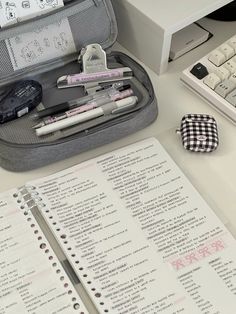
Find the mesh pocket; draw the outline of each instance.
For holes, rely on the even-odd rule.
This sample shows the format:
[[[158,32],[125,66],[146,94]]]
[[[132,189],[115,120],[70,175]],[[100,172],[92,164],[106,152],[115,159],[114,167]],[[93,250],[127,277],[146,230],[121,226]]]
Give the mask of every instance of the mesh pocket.
[[[9,55],[8,50],[6,46],[5,41],[0,41],[0,74],[0,78],[2,78],[14,72],[14,71]]]
[[[112,31],[111,22],[108,13],[103,6],[96,7],[94,6],[84,11],[69,17],[68,20],[70,25],[77,51],[79,51],[82,47],[92,43],[99,43],[104,46],[108,41],[110,45],[112,35]]]
[[[0,41],[0,81],[5,84],[25,76],[23,75],[30,72],[32,75],[39,70],[43,72],[48,70],[49,63],[55,63],[57,68],[58,67],[65,64],[65,60],[67,56],[71,56],[70,59],[78,57],[74,50],[69,52],[65,50],[65,55],[63,53],[56,57],[49,57],[46,61],[42,59],[39,63],[29,64],[17,69],[15,57],[16,55],[19,62],[19,52],[13,49],[17,46],[12,46],[13,39],[11,42],[2,35],[8,33],[14,40],[18,35],[20,36],[36,30],[41,27],[45,27],[51,23],[59,23],[64,21],[68,21],[75,47],[76,53],[84,46],[92,42],[100,43],[105,48],[109,47],[115,40],[117,31],[115,19],[111,4],[108,0],[101,0],[97,1],[91,0],[87,0],[83,1],[75,1],[76,4],[69,8],[65,7],[64,11],[55,13],[49,16],[36,19],[35,23],[29,22],[18,26],[23,30],[27,30],[27,32],[22,32],[20,35],[17,27],[13,27],[8,30],[4,30],[0,32],[0,38],[5,38]],[[32,41],[36,38],[32,33]],[[58,16],[63,18],[58,20]]]

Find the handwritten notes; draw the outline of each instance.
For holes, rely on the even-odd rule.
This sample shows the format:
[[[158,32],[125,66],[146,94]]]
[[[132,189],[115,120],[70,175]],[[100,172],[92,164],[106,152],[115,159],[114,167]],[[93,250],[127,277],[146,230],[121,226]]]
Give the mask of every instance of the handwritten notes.
[[[46,206],[42,213],[97,307],[101,312],[107,308],[113,313],[151,314],[155,313],[172,314],[182,313],[187,314],[232,314],[232,309],[236,307],[236,246],[233,238],[156,139],[148,139],[89,161],[51,176],[28,183],[35,186]]]
[[[0,194],[0,314],[11,314],[15,313],[26,314],[30,313],[33,314],[55,314],[88,313],[70,281],[60,264],[49,244],[43,234],[32,214],[28,211],[23,202],[19,203],[16,196],[19,192],[16,190],[11,190],[7,192]]]

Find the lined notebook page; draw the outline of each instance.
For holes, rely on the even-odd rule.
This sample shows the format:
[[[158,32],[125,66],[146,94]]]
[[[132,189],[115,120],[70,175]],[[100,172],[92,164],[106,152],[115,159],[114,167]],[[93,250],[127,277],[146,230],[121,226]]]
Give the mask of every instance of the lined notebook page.
[[[35,186],[45,206],[41,208],[44,217],[94,302],[101,313],[123,314],[128,313],[151,314],[155,313],[174,314],[179,313],[190,314],[232,314],[232,309],[236,307],[236,251],[235,240],[193,187],[156,139],[151,138],[91,160],[51,176],[28,183]]]
[[[22,198],[17,190],[12,190],[0,194],[0,313],[3,314],[54,314],[58,313],[63,314],[71,314],[73,313],[84,314],[88,313],[70,281],[60,264],[50,246],[41,231],[36,221],[31,213],[27,211],[27,206],[25,206]]]

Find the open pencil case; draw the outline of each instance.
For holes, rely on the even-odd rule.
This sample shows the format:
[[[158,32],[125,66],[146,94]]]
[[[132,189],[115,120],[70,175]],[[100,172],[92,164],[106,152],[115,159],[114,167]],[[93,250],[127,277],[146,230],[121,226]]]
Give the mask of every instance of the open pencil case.
[[[103,116],[44,136],[39,138],[32,127],[35,123],[28,114],[16,119],[0,125],[0,166],[11,171],[25,171],[46,165],[113,141],[144,128],[154,121],[158,114],[157,103],[152,84],[145,70],[138,63],[128,56],[120,52],[111,52],[111,48],[116,40],[117,34],[116,20],[110,0],[73,0],[65,2],[64,7],[30,20],[17,23],[0,30],[0,89],[4,90],[7,86],[17,81],[28,79],[37,80],[43,87],[43,98],[42,103],[45,108],[84,96],[84,88],[76,87],[64,89],[57,89],[56,82],[58,77],[70,73],[78,73],[81,69],[77,61],[80,50],[87,45],[94,43],[100,44],[107,53],[108,68],[127,67],[132,68],[133,76],[129,82],[138,100],[137,105],[130,110],[113,115]],[[74,50],[70,53],[60,51],[58,55],[43,60],[38,63],[27,64],[27,57],[33,57],[30,45],[35,44],[37,39],[32,34],[50,30],[51,25],[62,26],[66,34],[58,33],[60,45],[65,38],[73,38]],[[18,56],[24,57],[23,62]],[[47,43],[45,37],[43,43]]]

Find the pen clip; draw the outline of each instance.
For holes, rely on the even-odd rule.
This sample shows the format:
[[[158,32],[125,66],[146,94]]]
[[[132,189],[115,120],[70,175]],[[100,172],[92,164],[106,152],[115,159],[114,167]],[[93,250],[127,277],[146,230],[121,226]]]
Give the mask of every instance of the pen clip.
[[[101,89],[100,85],[96,82],[92,82],[90,83],[85,83],[84,85],[84,89],[86,93],[86,94],[90,95],[94,95],[97,91],[101,90]]]
[[[113,114],[117,114],[128,111],[130,109],[131,109],[136,106],[137,102],[135,101],[131,103],[121,107],[122,108],[117,108],[112,111],[111,113]]]
[[[96,95],[96,93],[103,90],[106,91],[107,89],[111,89],[118,90],[124,86],[124,82],[122,81],[118,82],[115,82],[117,83],[103,85],[95,83],[86,83],[84,86],[87,94],[90,95]]]

